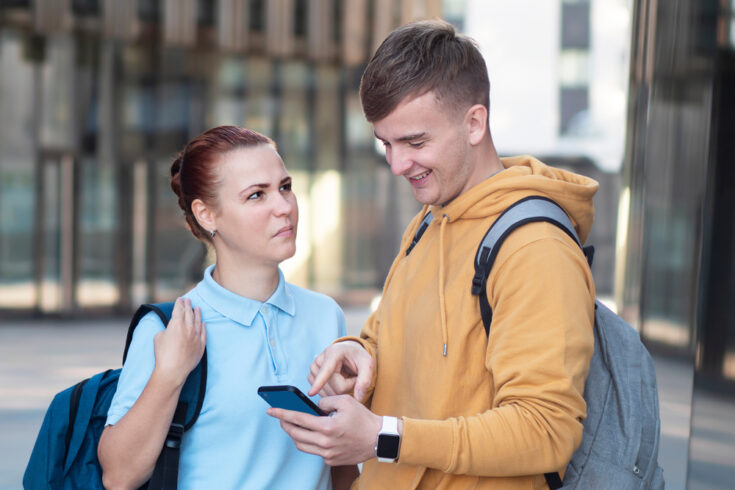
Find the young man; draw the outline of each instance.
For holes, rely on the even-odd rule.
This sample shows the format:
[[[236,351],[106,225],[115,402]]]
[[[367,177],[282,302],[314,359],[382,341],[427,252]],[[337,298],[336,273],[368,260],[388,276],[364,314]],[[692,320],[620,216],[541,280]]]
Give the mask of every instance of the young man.
[[[545,489],[544,472],[562,472],[581,440],[585,409],[583,389],[593,349],[594,283],[584,255],[574,241],[552,224],[536,223],[519,228],[505,240],[486,284],[493,318],[488,340],[483,329],[478,298],[471,294],[474,255],[486,231],[504,210],[527,195],[547,196],[562,206],[570,216],[583,242],[594,220],[592,198],[598,186],[593,180],[547,166],[532,157],[498,158],[488,127],[489,85],[486,66],[475,44],[442,21],[406,24],[388,36],[365,69],[360,90],[364,111],[384,149],[393,174],[408,179],[415,198],[425,206],[406,229],[400,250],[387,277],[380,306],[366,323],[359,338],[342,338],[318,356],[311,368],[312,394],[322,392],[321,408],[334,413],[324,418],[270,408],[302,451],[321,455],[332,465],[365,462],[357,488]],[[410,254],[405,253],[427,211],[435,218]]]

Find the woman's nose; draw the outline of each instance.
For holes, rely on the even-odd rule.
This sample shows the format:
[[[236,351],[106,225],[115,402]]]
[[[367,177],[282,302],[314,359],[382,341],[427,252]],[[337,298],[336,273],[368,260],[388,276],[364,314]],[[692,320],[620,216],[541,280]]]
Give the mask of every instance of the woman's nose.
[[[291,194],[284,195],[280,193],[277,198],[275,205],[274,211],[276,215],[286,215],[291,213],[293,209],[296,205],[295,197]]]

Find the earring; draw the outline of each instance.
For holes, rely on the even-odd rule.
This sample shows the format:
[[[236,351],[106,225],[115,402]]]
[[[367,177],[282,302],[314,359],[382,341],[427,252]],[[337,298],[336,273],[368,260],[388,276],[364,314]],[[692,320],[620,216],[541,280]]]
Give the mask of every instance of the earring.
[[[214,238],[216,231],[214,230],[210,230],[209,233],[211,238]]]

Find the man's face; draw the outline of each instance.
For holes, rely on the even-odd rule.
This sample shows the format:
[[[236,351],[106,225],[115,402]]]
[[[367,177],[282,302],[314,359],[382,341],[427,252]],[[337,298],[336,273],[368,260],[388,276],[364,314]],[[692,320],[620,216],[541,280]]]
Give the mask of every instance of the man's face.
[[[447,107],[436,99],[434,92],[430,91],[417,97],[404,99],[390,114],[373,124],[375,136],[384,144],[388,163],[394,175],[405,177],[411,185],[415,199],[423,204],[445,205],[477,183],[473,177],[473,165],[469,159],[470,151],[467,126],[464,116],[459,110]]]

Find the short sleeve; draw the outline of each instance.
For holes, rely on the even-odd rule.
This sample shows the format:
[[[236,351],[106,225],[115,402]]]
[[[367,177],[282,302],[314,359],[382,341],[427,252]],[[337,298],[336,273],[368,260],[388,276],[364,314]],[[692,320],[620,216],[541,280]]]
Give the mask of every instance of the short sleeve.
[[[105,425],[114,425],[124,416],[137,400],[145,387],[153,371],[155,364],[154,346],[153,339],[158,332],[163,331],[165,327],[158,316],[151,311],[141,319],[134,332],[126,360],[119,379],[117,389],[111,403]]]
[[[334,301],[335,314],[337,322],[337,338],[346,336],[346,321],[344,313],[340,306]]]

